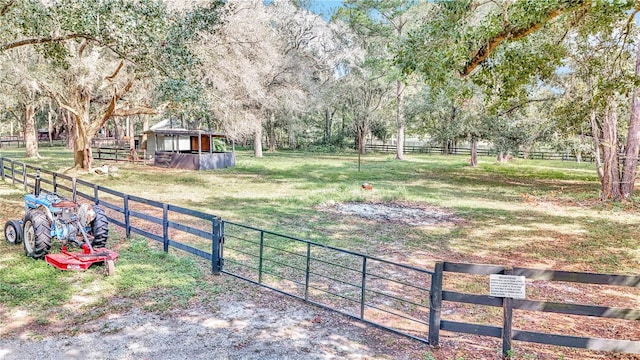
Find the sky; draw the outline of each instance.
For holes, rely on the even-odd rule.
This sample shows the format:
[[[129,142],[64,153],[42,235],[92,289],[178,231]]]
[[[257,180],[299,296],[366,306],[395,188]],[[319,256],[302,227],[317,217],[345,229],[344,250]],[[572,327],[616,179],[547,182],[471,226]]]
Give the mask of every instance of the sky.
[[[342,0],[312,0],[309,9],[310,11],[321,15],[327,20],[332,12],[342,4]]]

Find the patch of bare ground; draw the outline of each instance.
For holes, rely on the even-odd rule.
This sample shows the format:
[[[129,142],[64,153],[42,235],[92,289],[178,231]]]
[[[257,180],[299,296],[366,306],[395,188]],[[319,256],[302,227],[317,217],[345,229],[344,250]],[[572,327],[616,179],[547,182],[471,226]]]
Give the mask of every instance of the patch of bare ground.
[[[395,223],[413,226],[440,226],[460,224],[463,220],[446,209],[430,205],[404,202],[366,203],[351,203],[328,203],[323,206],[326,210],[345,215],[355,216],[371,220],[390,223]]]
[[[0,359],[219,359],[421,359],[427,348],[420,343],[396,336],[335,313],[305,304],[301,301],[279,295],[269,290],[255,287],[228,276],[211,277],[208,281],[230,291],[205,301],[194,301],[188,308],[176,308],[160,313],[141,310],[135,299],[113,298],[105,305],[100,317],[83,322],[80,315],[60,319],[53,323],[40,325],[19,314],[0,307],[3,329],[12,329],[0,336]],[[78,312],[93,310],[79,307]]]

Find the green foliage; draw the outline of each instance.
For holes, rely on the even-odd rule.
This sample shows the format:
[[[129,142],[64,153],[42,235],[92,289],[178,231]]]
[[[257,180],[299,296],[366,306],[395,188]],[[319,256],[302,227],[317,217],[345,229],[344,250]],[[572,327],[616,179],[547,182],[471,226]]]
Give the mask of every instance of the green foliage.
[[[487,87],[487,76],[501,79],[500,95],[504,98],[512,96],[531,81],[551,76],[565,53],[563,40],[567,32],[576,30],[591,34],[602,29],[604,24],[610,24],[624,15],[624,11],[632,6],[634,2],[609,2],[603,1],[593,2],[552,0],[546,1],[520,0],[512,3],[506,2],[500,8],[497,2],[479,3],[469,0],[435,1],[427,16],[427,20],[416,30],[410,33],[397,53],[395,61],[406,73],[416,72],[424,76],[428,84],[437,85],[445,82],[451,76],[460,75],[467,76],[471,70],[470,64],[480,63],[486,73],[476,80]],[[576,23],[575,18],[586,17],[594,21]],[[551,22],[556,16],[560,16],[560,20]]]
[[[220,20],[220,9],[224,4],[220,1],[212,1],[203,6],[197,6],[186,12],[171,12],[161,0],[59,0],[45,6],[42,2],[32,0],[13,3],[2,17],[5,26],[0,26],[0,49],[24,39],[25,45],[36,44],[35,48],[56,67],[67,69],[70,65],[70,49],[63,40],[56,40],[56,36],[74,43],[86,42],[91,46],[99,46],[105,49],[105,54],[127,61],[140,76],[154,76],[158,84],[159,100],[174,103],[173,110],[180,108],[183,115],[203,117],[201,87],[188,73],[200,62],[189,49],[189,45],[200,38],[201,32],[212,32]]]
[[[214,151],[219,152],[225,152],[227,151],[227,147],[226,143],[223,139],[217,138],[213,138]]]

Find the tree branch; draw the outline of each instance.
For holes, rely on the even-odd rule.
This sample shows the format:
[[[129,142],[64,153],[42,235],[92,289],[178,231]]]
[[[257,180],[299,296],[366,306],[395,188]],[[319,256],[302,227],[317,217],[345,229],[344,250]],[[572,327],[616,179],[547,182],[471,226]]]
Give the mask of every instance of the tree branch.
[[[107,80],[111,81],[117,76],[119,72],[122,68],[124,64],[124,61],[120,61],[119,65],[118,66],[114,72],[110,75],[105,78]]]
[[[138,105],[127,109],[115,109],[111,116],[114,117],[123,117],[135,115],[157,115],[158,111],[150,107],[142,105]]]
[[[10,0],[5,4],[0,7],[0,16],[4,16],[15,2],[15,0]]]
[[[501,113],[498,114],[498,116],[503,116],[509,114],[514,111],[526,105],[537,102],[544,102],[555,99],[552,97],[547,97],[549,98],[534,99],[530,99],[524,102],[515,105]]]
[[[95,40],[94,38],[86,34],[68,34],[68,35],[53,37],[33,38],[16,41],[0,45],[0,52],[3,51],[23,46],[30,45],[42,44],[56,42],[60,42],[73,39],[80,38],[90,40]]]
[[[463,76],[467,76],[481,63],[488,58],[491,54],[503,41],[510,40],[515,40],[523,38],[534,32],[550,21],[573,8],[585,5],[588,2],[584,0],[569,1],[565,6],[560,5],[559,7],[545,14],[542,19],[533,23],[527,23],[520,27],[505,27],[502,32],[487,40],[485,45],[481,46],[463,68],[459,73]]]

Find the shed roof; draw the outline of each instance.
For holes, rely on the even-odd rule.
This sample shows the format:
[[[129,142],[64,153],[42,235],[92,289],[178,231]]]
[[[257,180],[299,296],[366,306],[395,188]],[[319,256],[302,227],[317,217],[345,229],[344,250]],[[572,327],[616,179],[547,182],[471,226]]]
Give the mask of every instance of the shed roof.
[[[195,129],[173,128],[171,126],[171,120],[167,119],[161,121],[153,126],[148,130],[143,132],[147,134],[172,135],[181,135],[190,136],[209,135],[215,137],[226,137],[226,135],[222,133],[207,131],[208,130]]]

